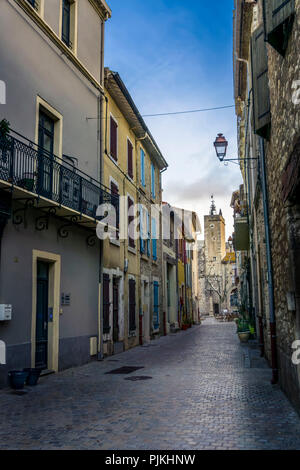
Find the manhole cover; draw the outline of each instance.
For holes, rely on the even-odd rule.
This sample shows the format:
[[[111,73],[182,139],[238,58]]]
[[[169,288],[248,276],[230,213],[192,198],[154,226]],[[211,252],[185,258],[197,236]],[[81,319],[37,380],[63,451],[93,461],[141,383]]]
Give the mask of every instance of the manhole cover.
[[[134,372],[145,367],[141,366],[143,367],[124,366],[123,367],[106,372],[106,374],[129,374]]]
[[[136,381],[143,381],[148,380],[153,378],[149,376],[131,376],[133,377],[129,377],[125,378],[125,380]]]

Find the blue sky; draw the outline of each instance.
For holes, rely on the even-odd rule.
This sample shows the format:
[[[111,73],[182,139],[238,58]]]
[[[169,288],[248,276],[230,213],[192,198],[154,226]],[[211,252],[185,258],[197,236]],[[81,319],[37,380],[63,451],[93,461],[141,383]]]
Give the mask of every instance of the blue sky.
[[[141,113],[148,114],[180,111],[227,105],[233,104],[232,35],[233,0],[217,0],[213,2],[202,0],[181,1],[177,0],[108,0],[112,11],[112,17],[106,24],[105,65],[120,74]],[[169,168],[163,177],[163,199],[174,205],[192,210],[196,210],[203,225],[203,216],[208,212],[211,194],[214,194],[218,210],[222,209],[226,222],[227,236],[232,232],[232,211],[229,206],[231,195],[241,182],[241,176],[237,165],[224,166],[218,162],[212,144],[218,132],[223,132],[229,142],[229,153],[231,157],[236,156],[236,119],[234,109],[183,115],[145,118],[146,123],[169,164]]]

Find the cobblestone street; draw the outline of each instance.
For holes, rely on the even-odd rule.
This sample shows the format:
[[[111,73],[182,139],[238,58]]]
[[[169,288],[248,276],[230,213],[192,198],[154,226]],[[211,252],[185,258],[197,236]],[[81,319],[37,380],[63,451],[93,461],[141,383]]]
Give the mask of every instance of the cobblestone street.
[[[255,350],[240,345],[235,333],[235,324],[220,323],[207,319],[199,326],[194,327],[190,330],[166,337],[101,362],[94,362],[82,367],[42,378],[36,388],[29,388],[27,394],[19,396],[7,389],[0,391],[0,449],[110,449],[114,450],[157,449],[300,449],[300,419],[279,387],[270,385],[271,372]],[[127,375],[106,374],[107,372],[123,366],[138,366],[144,368]],[[151,377],[147,380],[127,380],[138,376]]]

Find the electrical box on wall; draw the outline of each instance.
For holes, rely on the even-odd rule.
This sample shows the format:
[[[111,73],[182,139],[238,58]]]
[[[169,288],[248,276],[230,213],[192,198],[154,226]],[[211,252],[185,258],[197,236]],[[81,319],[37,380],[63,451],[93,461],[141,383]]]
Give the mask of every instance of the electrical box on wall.
[[[12,305],[6,304],[0,304],[0,321],[7,321],[11,320],[12,316]]]

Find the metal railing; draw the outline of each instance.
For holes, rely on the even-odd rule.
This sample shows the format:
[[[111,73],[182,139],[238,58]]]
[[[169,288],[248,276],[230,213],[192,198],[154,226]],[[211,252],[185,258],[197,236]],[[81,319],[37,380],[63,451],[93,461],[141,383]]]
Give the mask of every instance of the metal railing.
[[[96,212],[99,205],[105,203],[112,204],[119,213],[119,196],[111,193],[109,189],[93,178],[66,162],[17,133],[18,138],[11,135],[13,131],[8,135],[2,137],[0,133],[0,179],[10,183],[15,186],[26,190],[37,195],[42,196],[64,206],[91,217],[96,218]]]

